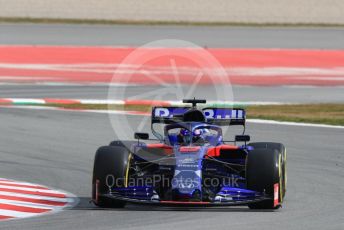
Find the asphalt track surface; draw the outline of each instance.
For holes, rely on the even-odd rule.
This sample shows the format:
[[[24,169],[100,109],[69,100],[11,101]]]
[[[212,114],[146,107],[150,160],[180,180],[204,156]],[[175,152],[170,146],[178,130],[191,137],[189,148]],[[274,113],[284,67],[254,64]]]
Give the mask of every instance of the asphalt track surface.
[[[28,219],[0,222],[0,229],[229,229],[344,229],[343,195],[344,189],[343,129],[254,124],[248,124],[247,131],[254,141],[274,141],[284,143],[288,150],[288,183],[286,199],[282,209],[274,212],[266,212],[252,211],[245,207],[235,208],[169,208],[129,205],[126,209],[103,210],[89,204],[91,189],[91,178],[94,153],[98,147],[108,143],[116,137],[107,115],[80,112],[27,110],[10,108],[0,108],[0,173],[1,177],[42,184],[74,193],[80,198],[80,204],[72,209],[52,215]],[[163,27],[109,26],[21,25],[0,25],[0,44],[94,45],[139,45],[152,40],[171,36],[193,41],[201,45],[220,47],[295,48],[342,49],[344,46],[342,29],[288,29],[240,28],[228,29],[224,27],[215,28],[193,27]],[[304,101],[343,102],[342,88],[252,87],[238,87],[234,98],[241,100],[289,101],[293,102]],[[1,85],[0,90],[0,97],[22,97],[107,98],[107,91],[105,86],[47,86]],[[126,117],[118,115],[114,119],[128,119],[134,126],[138,121],[138,117]],[[148,88],[133,87],[131,92],[135,95]],[[225,33],[229,36],[219,36]]]
[[[81,203],[73,209],[48,216],[4,222],[0,223],[1,229],[157,229],[236,229],[343,229],[344,225],[343,217],[344,167],[344,161],[343,156],[344,148],[341,144],[343,135],[343,129],[293,127],[289,126],[254,124],[249,124],[247,130],[255,141],[270,141],[283,142],[288,148],[288,189],[285,203],[282,209],[274,212],[266,212],[252,211],[245,207],[233,208],[165,208],[129,205],[126,209],[101,210],[88,203],[90,199],[91,187],[92,162],[96,148],[109,142],[115,138],[107,115],[77,112],[24,110],[12,108],[1,108],[0,130],[2,134],[0,140],[0,174],[5,177],[48,185],[74,193],[80,197]],[[138,117],[128,117],[129,121],[134,125],[138,121]],[[116,119],[125,119],[125,116],[117,116]]]
[[[326,49],[344,49],[344,29],[340,28],[269,28],[259,27],[255,28],[247,27],[209,27],[199,26],[195,27],[189,26],[136,26],[106,25],[88,25],[20,24],[0,24],[0,44],[47,45],[109,46],[139,46],[149,42],[161,39],[181,39],[192,42],[200,46],[212,47],[255,48]]]
[[[344,87],[327,87],[287,86],[267,87],[233,86],[232,89],[228,88],[228,89],[233,91],[233,100],[241,102],[248,102],[252,101],[267,102],[298,103],[344,103]],[[71,86],[25,85],[0,85],[0,98],[55,98],[88,99],[107,99],[109,86],[102,85],[94,86],[77,86],[69,85]],[[139,97],[149,92],[158,91],[160,87],[150,86],[126,86],[125,90],[123,90],[122,86],[112,86],[114,94],[112,94],[108,99],[143,99]],[[216,88],[212,87],[205,87],[197,86],[195,92],[198,97],[206,98],[209,100],[221,100],[221,98],[216,95]],[[173,100],[181,100],[180,96],[166,94],[160,99]],[[188,87],[182,87],[182,90],[186,95],[188,91]],[[123,93],[116,93],[116,87],[121,88],[119,92],[126,91]],[[147,97],[146,99],[155,99]]]

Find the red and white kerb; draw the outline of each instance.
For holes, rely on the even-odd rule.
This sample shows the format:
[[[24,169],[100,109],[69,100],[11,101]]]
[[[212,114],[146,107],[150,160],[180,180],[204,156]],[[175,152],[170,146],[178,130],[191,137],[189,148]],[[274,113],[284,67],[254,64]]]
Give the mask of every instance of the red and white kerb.
[[[17,218],[24,218],[51,213],[54,213],[62,210],[66,208],[74,206],[77,202],[77,198],[73,195],[62,191],[54,190],[44,186],[25,182],[21,182],[2,178],[0,178],[0,221],[5,220],[9,220]]]

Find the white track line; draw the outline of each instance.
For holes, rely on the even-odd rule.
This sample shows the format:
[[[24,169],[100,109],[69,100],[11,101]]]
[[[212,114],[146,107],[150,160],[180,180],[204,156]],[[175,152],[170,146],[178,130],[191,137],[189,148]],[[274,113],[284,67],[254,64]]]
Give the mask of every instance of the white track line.
[[[142,116],[142,114],[139,114],[131,113],[127,111],[119,111],[97,110],[81,110],[65,109],[53,107],[41,106],[0,106],[0,108],[11,108],[22,109],[43,110],[59,111],[66,112],[76,112],[89,113],[110,114],[127,115]],[[272,120],[254,119],[247,119],[247,122],[252,123],[263,124],[280,125],[291,126],[308,127],[325,128],[344,129],[344,126],[329,125],[323,124],[300,123],[296,122],[292,122],[276,121]],[[150,114],[146,114],[146,116],[150,116]]]
[[[28,103],[41,104],[45,104],[45,101],[42,99],[34,99],[18,98],[12,98],[14,99],[10,99],[15,103]]]
[[[321,124],[315,124],[298,122],[294,122],[278,121],[271,120],[255,119],[247,119],[247,122],[252,123],[263,124],[282,125],[291,126],[308,127],[327,128],[344,129],[344,126],[331,125]]]

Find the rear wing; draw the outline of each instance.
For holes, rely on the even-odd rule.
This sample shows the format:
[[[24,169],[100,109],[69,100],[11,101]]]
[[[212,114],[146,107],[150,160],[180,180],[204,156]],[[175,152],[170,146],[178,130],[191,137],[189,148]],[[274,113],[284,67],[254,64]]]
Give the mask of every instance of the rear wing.
[[[230,125],[245,125],[246,113],[244,109],[238,108],[214,108],[208,107],[210,108],[204,108],[200,111],[202,111],[206,119],[206,123],[219,125],[223,126]],[[191,107],[153,107],[152,112],[152,124],[156,123],[169,124],[177,122],[182,122],[184,113],[191,109]]]
[[[183,114],[188,111],[192,107],[154,107],[153,106],[151,120],[152,118],[152,124],[157,123],[167,124],[171,124],[177,122],[181,122],[183,119]]]
[[[202,109],[202,111],[206,118],[207,122],[207,123],[219,125],[223,126],[230,125],[245,125],[246,116],[246,112],[244,109],[238,108],[206,108]]]

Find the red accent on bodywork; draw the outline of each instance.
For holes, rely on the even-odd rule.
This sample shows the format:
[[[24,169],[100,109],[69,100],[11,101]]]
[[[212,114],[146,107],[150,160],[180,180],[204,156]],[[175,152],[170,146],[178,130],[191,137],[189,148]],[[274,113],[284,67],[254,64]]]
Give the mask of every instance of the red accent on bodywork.
[[[220,151],[223,150],[236,150],[240,148],[238,146],[230,145],[221,145],[219,146],[209,148],[207,152],[207,156],[213,157],[217,157],[220,156]]]
[[[274,206],[275,208],[278,204],[279,206],[279,185],[280,184],[276,183],[274,185]]]
[[[146,145],[148,149],[149,148],[159,148],[168,149],[172,149],[172,147],[168,145],[161,143],[156,143],[154,144],[148,144]]]
[[[193,147],[195,146],[182,146],[184,147],[180,147],[179,151],[182,152],[196,152],[200,150],[200,147],[198,146]]]
[[[171,146],[161,143],[157,143],[155,144],[148,144],[146,145],[148,149],[149,148],[156,148],[163,149],[166,151],[164,151],[166,155],[171,155],[173,152],[173,148]]]

